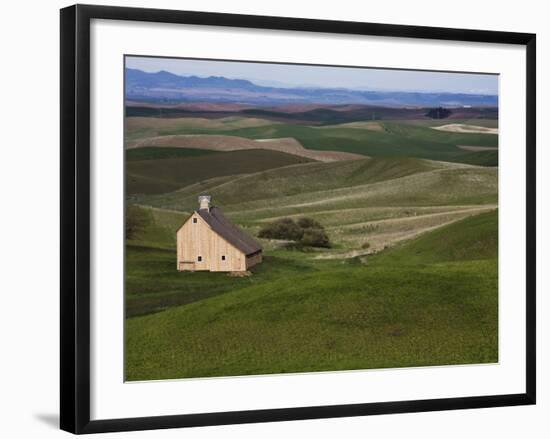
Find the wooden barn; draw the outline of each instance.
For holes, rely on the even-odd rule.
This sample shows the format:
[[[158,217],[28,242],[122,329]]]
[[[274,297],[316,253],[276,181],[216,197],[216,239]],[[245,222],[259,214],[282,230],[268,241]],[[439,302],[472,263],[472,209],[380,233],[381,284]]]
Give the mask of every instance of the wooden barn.
[[[219,208],[210,205],[211,196],[199,196],[199,209],[194,212],[177,231],[177,270],[182,271],[196,271],[243,272],[262,261],[262,247],[249,235],[228,220]]]

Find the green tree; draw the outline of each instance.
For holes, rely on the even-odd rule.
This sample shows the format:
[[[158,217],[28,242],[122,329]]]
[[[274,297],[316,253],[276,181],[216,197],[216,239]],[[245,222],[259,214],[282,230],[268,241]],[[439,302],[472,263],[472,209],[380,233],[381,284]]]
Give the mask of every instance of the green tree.
[[[149,225],[152,221],[151,215],[147,210],[134,205],[130,205],[126,207],[125,216],[125,233],[126,239],[133,239]]]
[[[439,108],[433,108],[429,110],[426,114],[426,116],[431,118],[434,119],[441,119],[448,118],[452,113],[451,109],[447,109],[442,107],[437,107]]]
[[[313,247],[330,247],[330,240],[322,225],[317,221],[311,218],[306,217],[302,217],[295,221],[291,218],[282,218],[265,225],[260,231],[258,235],[260,238],[288,240],[293,241],[302,246]]]

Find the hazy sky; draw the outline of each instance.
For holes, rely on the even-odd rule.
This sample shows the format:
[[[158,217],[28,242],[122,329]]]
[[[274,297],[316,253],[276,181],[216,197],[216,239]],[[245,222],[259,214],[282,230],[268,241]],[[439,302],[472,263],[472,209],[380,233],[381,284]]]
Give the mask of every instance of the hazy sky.
[[[369,90],[426,91],[498,95],[498,76],[487,74],[469,74],[438,72],[432,72],[362,68],[322,67],[323,66],[271,64],[244,62],[210,61],[167,58],[126,57],[126,67],[138,69],[148,72],[168,71],[178,75],[189,76],[193,75],[202,77],[215,76],[223,76],[229,78],[247,79],[259,85],[284,86],[344,88]]]

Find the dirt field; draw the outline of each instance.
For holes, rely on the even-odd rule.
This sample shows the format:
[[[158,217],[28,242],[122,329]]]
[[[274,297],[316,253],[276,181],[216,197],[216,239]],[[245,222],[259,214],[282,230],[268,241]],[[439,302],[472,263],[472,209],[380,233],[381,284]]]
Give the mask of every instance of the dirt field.
[[[183,118],[163,118],[141,117],[128,117],[126,120],[126,130],[130,133],[140,130],[149,129],[157,131],[178,129],[185,128],[203,128],[217,130],[231,129],[263,126],[276,124],[277,122],[264,119],[256,118],[228,117],[213,119],[191,117]]]
[[[362,121],[358,122],[352,122],[334,125],[328,125],[327,128],[349,128],[364,129],[372,131],[382,132],[385,130],[380,123],[371,121]],[[319,127],[320,130],[325,127]]]
[[[443,131],[458,133],[467,133],[490,134],[498,134],[498,128],[490,128],[481,126],[461,124],[448,124],[431,128],[436,130]]]
[[[335,111],[340,111],[342,112],[355,110],[365,108],[365,105],[355,104],[344,104],[340,105],[322,104],[289,104],[285,105],[279,105],[266,108],[269,110],[285,113],[298,113],[321,109],[329,109]]]
[[[331,162],[344,160],[361,159],[365,159],[367,156],[345,152],[331,151],[319,151],[306,149],[297,141],[293,138],[263,139],[255,140],[234,136],[212,135],[173,135],[171,136],[163,136],[153,137],[132,141],[127,144],[127,148],[135,148],[149,146],[202,149],[220,151],[230,151],[250,149],[268,149],[295,155],[323,162]]]

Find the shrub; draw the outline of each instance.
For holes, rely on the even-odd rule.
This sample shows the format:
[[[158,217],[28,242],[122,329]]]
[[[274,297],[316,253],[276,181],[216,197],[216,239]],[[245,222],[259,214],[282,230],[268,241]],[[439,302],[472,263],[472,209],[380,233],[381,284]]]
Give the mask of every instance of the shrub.
[[[302,217],[297,220],[298,225],[303,229],[319,229],[323,230],[323,228],[321,224],[317,221],[311,218],[306,217]]]
[[[364,242],[361,247],[363,249],[367,249],[371,247],[371,244],[368,242]]]
[[[284,219],[277,220],[265,226],[261,229],[259,233],[259,237],[263,238],[272,239],[280,239],[297,241],[300,240],[303,234],[303,231],[296,222],[290,218],[282,218]]]
[[[152,221],[150,213],[146,210],[137,206],[133,205],[129,205],[126,209],[125,214],[125,231],[126,239],[133,239],[147,227]]]
[[[306,229],[303,234],[302,239],[301,237],[300,243],[305,246],[316,247],[323,247],[327,248],[330,247],[330,244],[328,236],[324,230],[316,228],[317,229]]]
[[[290,218],[285,218],[277,220],[264,226],[257,235],[261,238],[290,240],[301,246],[318,247],[330,247],[330,240],[323,227],[320,223],[313,219],[305,217],[301,217],[296,221]]]

